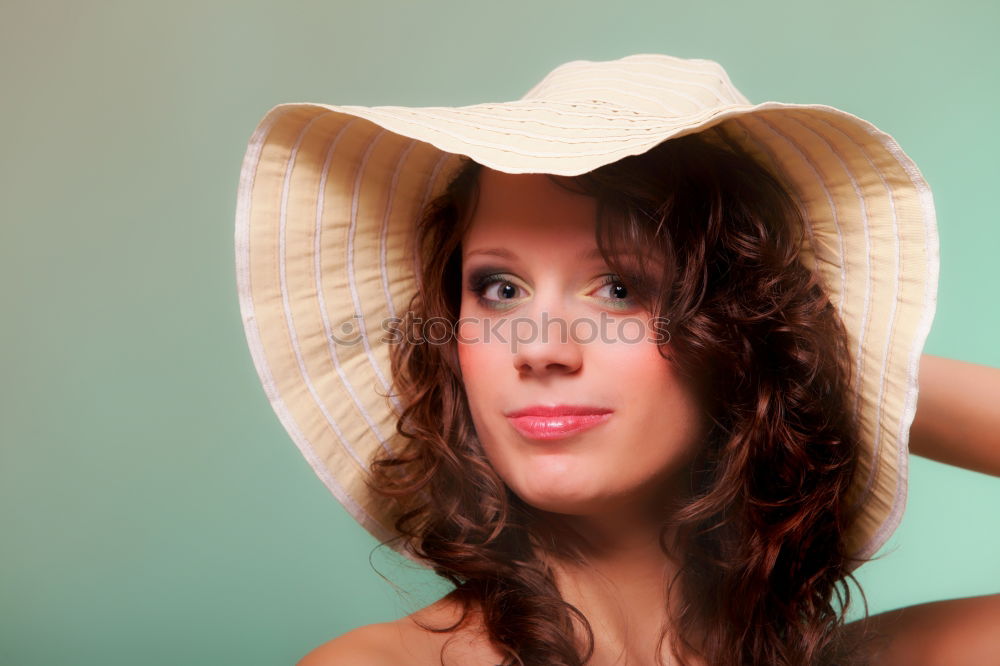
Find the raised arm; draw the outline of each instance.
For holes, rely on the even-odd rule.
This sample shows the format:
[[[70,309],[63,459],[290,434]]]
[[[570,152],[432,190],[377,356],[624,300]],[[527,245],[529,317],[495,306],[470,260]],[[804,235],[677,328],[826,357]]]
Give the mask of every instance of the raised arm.
[[[1000,663],[1000,594],[932,602],[886,612],[852,623],[849,627],[856,636],[868,636],[866,658],[869,666],[994,666]]]
[[[1000,476],[1000,369],[926,354],[921,357],[919,376],[919,393],[916,412],[910,435],[910,452],[930,459],[983,473]]]
[[[910,434],[910,452],[941,462],[1000,477],[1000,369],[924,354],[921,359],[917,408]],[[886,612],[852,623],[851,630],[871,637],[869,661],[874,666],[976,666],[1000,663],[1000,593],[983,596],[932,602]]]

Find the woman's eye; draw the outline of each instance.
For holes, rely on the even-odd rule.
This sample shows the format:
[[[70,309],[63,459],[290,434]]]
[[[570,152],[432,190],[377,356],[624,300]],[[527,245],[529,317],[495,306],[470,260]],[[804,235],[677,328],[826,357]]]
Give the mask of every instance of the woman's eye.
[[[607,293],[611,299],[626,299],[629,297],[627,287],[622,283],[617,281],[609,283],[602,288],[608,290],[604,293]]]
[[[496,280],[486,286],[483,290],[483,296],[488,298],[488,300],[510,300],[515,298],[518,293],[518,287],[510,282],[505,280]]]
[[[469,284],[469,291],[476,296],[478,301],[483,307],[490,308],[503,307],[523,294],[523,290],[502,273],[483,273],[470,275]]]
[[[612,302],[613,306],[618,307],[627,307],[633,305],[633,299],[627,286],[622,279],[615,275],[608,275],[597,293],[601,295],[606,300]]]

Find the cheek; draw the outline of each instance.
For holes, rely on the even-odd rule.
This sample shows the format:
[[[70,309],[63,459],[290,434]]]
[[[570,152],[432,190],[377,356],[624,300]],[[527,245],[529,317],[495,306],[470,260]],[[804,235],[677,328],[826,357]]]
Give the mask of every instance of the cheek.
[[[615,332],[616,338],[612,344],[591,345],[589,361],[596,373],[615,385],[623,393],[622,400],[657,401],[675,381],[671,365],[669,343],[662,350],[652,341],[654,333],[647,329],[643,331],[638,330],[633,322],[627,320],[617,326]]]
[[[459,362],[467,388],[478,384],[481,378],[498,365],[497,350],[492,349],[492,345],[484,343],[481,336],[481,325],[473,322],[462,322],[458,328],[458,341],[457,350]]]
[[[642,345],[627,345],[617,351],[614,359],[619,381],[628,382],[629,392],[636,392],[651,398],[659,394],[672,383],[673,377],[669,361],[659,354],[655,345],[644,344]]]
[[[480,325],[462,323],[458,330],[460,340],[457,346],[457,353],[464,387],[469,403],[469,407],[478,427],[482,426],[482,410],[484,406],[495,405],[499,409],[503,409],[503,388],[499,380],[505,368],[509,371],[511,367],[510,358],[504,345],[481,340],[483,333]],[[472,341],[476,342],[462,342],[461,340]]]
[[[612,355],[607,355],[602,363],[601,374],[617,387],[616,401],[630,416],[622,422],[624,440],[631,442],[631,455],[643,460],[652,467],[686,459],[696,451],[701,441],[703,425],[703,410],[694,394],[677,376],[672,367],[669,349],[664,349],[662,357],[655,344],[647,343],[639,345],[618,345]]]

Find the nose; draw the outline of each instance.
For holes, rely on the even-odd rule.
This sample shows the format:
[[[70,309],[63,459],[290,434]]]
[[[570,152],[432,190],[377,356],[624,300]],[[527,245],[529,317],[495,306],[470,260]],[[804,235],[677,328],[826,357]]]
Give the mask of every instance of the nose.
[[[583,351],[581,344],[574,337],[572,327],[573,322],[566,317],[554,315],[547,310],[516,322],[511,331],[512,353],[514,367],[519,373],[537,375],[570,374],[578,371],[582,365]]]

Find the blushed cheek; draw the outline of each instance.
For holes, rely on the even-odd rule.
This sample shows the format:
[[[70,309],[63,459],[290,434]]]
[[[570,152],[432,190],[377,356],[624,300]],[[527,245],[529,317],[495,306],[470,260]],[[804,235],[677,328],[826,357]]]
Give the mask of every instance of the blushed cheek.
[[[653,332],[647,327],[643,325],[641,321],[635,318],[627,318],[620,321],[616,328],[616,340],[623,344],[631,346],[641,345],[645,346],[649,344],[647,341],[651,336]]]
[[[485,371],[490,367],[494,372],[510,366],[511,355],[508,341],[510,337],[510,325],[502,320],[498,323],[488,317],[484,319],[469,317],[458,324],[457,331],[458,354],[464,369],[467,362],[471,371]]]
[[[490,399],[490,388],[496,386],[499,360],[494,345],[486,344],[481,341],[465,342],[461,340],[475,340],[480,333],[473,324],[468,327],[461,326],[458,333],[465,337],[460,338],[458,345],[458,356],[464,387],[473,413],[477,412],[477,402]]]
[[[468,318],[460,318],[456,333],[459,346],[459,354],[464,353],[466,348],[476,343],[477,339],[475,334],[476,328],[475,322]]]
[[[478,343],[458,344],[458,355],[463,384],[475,432],[491,465],[495,467],[496,453],[492,448],[491,419],[489,406],[499,404],[499,388],[497,378],[495,351],[488,344]],[[474,335],[476,331],[468,331],[468,337]]]
[[[669,361],[660,355],[658,348],[655,344],[644,341],[636,344],[620,344],[616,346],[616,365],[623,376],[619,378],[636,390],[641,391],[644,395],[655,394],[662,394],[665,386],[670,384],[672,380],[672,375]]]

